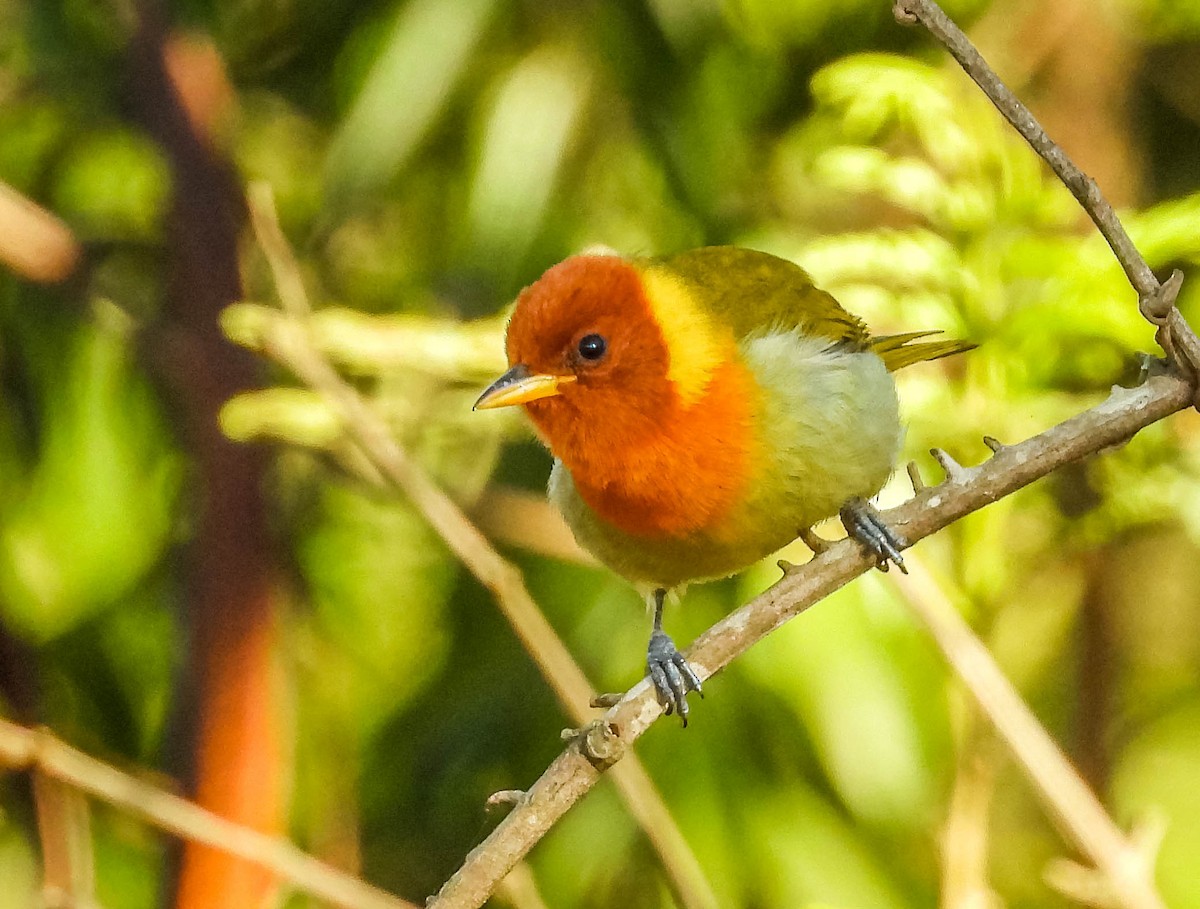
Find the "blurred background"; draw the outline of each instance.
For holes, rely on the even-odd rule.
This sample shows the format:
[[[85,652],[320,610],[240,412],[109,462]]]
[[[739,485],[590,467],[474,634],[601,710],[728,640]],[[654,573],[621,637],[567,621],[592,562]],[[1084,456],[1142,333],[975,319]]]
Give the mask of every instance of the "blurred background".
[[[1100,400],[1114,383],[1131,384],[1154,338],[1115,262],[1071,199],[923,31],[898,27],[886,0],[178,0],[0,0],[0,716],[49,728],[90,754],[179,790],[419,903],[497,822],[482,806],[492,791],[528,786],[559,751],[567,716],[488,595],[404,501],[355,479],[336,422],[317,397],[257,354],[276,293],[245,219],[244,185],[268,181],[316,307],[321,348],[387,416],[396,434],[525,573],[532,592],[598,690],[624,691],[642,675],[648,618],[622,581],[584,562],[541,499],[550,461],[518,414],[469,412],[482,385],[502,368],[503,309],[553,262],[595,243],[642,255],[731,242],[794,258],[879,333],[934,327],[982,343],[970,356],[909,369],[899,378],[910,456],[933,481],[932,444],[971,464],[986,457],[983,434],[1016,442]],[[1022,778],[884,577],[873,572],[771,636],[710,683],[688,729],[660,722],[637,747],[724,907],[1068,906],[1042,878],[1048,861],[1069,853]],[[1149,428],[1121,450],[1070,468],[949,528],[915,549],[1121,824],[1166,822],[1157,879],[1172,908],[1200,907],[1200,420],[1187,412]],[[1002,75],[1123,212],[1133,237],[1159,275],[1200,262],[1200,3],[1195,0],[1022,0],[947,4]],[[107,909],[314,904],[208,852],[190,852],[120,811],[93,806],[96,901]],[[528,867],[549,907],[673,906],[659,859],[608,781],[602,783],[533,852]],[[0,775],[0,908],[37,905],[42,871],[28,778]],[[667,623],[681,645],[779,577],[770,562],[734,580],[694,588]],[[1196,323],[1200,283],[1185,282],[1181,308]],[[899,478],[882,495],[892,505],[907,493]],[[495,905],[536,906],[512,891]]]

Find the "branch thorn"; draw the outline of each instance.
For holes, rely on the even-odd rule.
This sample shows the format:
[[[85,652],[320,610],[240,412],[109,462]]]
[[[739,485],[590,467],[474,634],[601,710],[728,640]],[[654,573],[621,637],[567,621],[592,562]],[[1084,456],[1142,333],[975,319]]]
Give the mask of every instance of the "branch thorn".
[[[625,750],[625,745],[613,725],[601,718],[596,720],[577,730],[563,730],[563,738],[575,742],[581,754],[598,769],[603,770],[620,760]]]
[[[915,25],[919,23],[919,18],[915,10],[913,10],[905,0],[896,0],[893,4],[893,13],[897,22],[903,25],[910,26]]]
[[[502,806],[514,806],[518,804],[525,798],[526,794],[524,790],[514,789],[507,789],[498,791],[490,795],[485,802],[485,810],[490,811]]]
[[[982,441],[993,453],[1000,453],[1006,446],[997,439],[989,435],[984,435]]]
[[[953,482],[959,482],[964,480],[968,477],[969,471],[942,448],[930,448],[930,454],[943,470],[947,479]]]
[[[829,549],[831,542],[821,537],[810,527],[799,530],[799,537],[803,543],[811,549],[814,553],[819,555]],[[786,575],[790,567],[795,567],[781,559],[779,565]]]
[[[926,489],[927,487],[920,473],[918,465],[915,461],[909,461],[906,466],[906,471],[913,489],[914,494],[918,495]]]
[[[1181,270],[1175,269],[1167,280],[1161,283],[1153,292],[1140,295],[1139,300],[1139,310],[1146,319],[1156,325],[1163,325],[1167,320],[1170,310],[1174,307],[1184,276]]]

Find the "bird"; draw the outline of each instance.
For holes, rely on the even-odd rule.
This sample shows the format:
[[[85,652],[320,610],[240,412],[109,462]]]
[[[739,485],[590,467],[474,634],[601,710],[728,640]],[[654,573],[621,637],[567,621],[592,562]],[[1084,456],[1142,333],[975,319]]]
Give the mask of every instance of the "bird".
[[[863,321],[847,311],[797,264],[769,253],[733,246],[709,246],[662,257],[580,254],[555,264],[517,296],[505,333],[509,369],[481,393],[474,410],[522,405],[554,459],[547,490],[581,547],[641,592],[654,614],[646,668],[664,712],[688,721],[690,691],[703,696],[701,681],[662,626],[667,591],[734,574],[786,545],[818,522],[835,515],[886,571],[889,562],[904,571],[903,542],[870,503],[894,470],[903,434],[892,372],[908,365],[968,351],[976,345],[962,340],[922,340],[938,331],[872,336]]]

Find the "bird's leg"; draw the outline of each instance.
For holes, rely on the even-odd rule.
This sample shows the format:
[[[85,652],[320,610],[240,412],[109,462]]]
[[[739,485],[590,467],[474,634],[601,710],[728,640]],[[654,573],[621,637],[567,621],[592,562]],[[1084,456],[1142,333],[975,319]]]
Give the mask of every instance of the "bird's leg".
[[[850,500],[841,508],[839,515],[849,535],[861,543],[877,559],[877,567],[883,571],[888,571],[888,562],[894,563],[901,572],[908,574],[900,550],[906,547],[907,543],[886,524],[876,509],[864,499],[855,498]]]
[[[649,641],[647,655],[647,672],[655,688],[660,703],[665,704],[665,714],[677,712],[686,728],[689,709],[686,697],[689,691],[695,691],[703,697],[700,679],[678,650],[673,641],[662,629],[662,616],[666,590],[658,587],[654,592],[654,609],[653,630]]]

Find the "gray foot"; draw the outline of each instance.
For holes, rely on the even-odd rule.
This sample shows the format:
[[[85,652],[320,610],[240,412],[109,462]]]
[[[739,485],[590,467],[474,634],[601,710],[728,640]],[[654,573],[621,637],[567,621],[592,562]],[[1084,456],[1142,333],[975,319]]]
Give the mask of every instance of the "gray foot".
[[[647,671],[654,685],[659,700],[665,707],[666,715],[676,712],[680,716],[683,726],[687,727],[689,707],[686,698],[689,691],[695,691],[703,697],[700,679],[678,650],[671,638],[659,629],[655,629],[650,638],[647,655]]]
[[[851,499],[840,510],[839,515],[849,535],[861,543],[876,558],[877,568],[886,572],[891,562],[903,573],[908,574],[900,550],[906,547],[907,543],[886,524],[875,508],[863,499]]]

